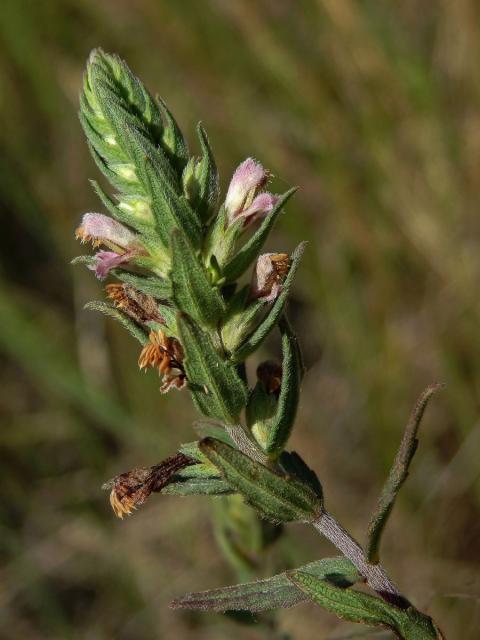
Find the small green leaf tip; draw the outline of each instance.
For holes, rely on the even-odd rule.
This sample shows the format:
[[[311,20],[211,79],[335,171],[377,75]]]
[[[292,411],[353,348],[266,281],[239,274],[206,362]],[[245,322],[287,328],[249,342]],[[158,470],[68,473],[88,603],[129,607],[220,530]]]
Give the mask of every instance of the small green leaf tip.
[[[314,520],[318,516],[322,506],[322,500],[309,486],[292,477],[284,477],[250,458],[236,449],[218,440],[211,438],[206,438],[199,443],[200,450],[206,457],[218,470],[220,474],[230,486],[244,497],[246,501],[268,520],[275,522],[302,521],[306,522]]]

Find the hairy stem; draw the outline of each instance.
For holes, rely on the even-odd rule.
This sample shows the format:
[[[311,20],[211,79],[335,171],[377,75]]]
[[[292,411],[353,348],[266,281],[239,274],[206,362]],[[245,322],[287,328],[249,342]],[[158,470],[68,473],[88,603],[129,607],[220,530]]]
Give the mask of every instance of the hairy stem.
[[[359,572],[365,579],[368,585],[380,596],[385,600],[401,608],[407,608],[411,605],[401,594],[381,565],[368,562],[365,552],[358,542],[341,526],[331,514],[323,510],[320,516],[312,522],[313,526],[329,540],[330,540],[341,553],[352,562]]]

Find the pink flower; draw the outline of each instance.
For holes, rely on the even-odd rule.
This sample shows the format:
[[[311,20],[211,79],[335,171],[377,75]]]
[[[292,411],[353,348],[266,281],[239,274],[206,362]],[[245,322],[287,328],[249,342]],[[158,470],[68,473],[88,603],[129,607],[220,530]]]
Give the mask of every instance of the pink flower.
[[[84,242],[92,241],[94,246],[104,245],[112,250],[98,252],[94,257],[96,262],[88,268],[95,271],[96,276],[102,280],[106,278],[110,270],[123,264],[127,264],[135,255],[145,255],[145,251],[138,242],[136,235],[125,226],[108,216],[97,213],[88,213],[83,216],[81,224],[76,231],[76,237]]]
[[[93,241],[94,247],[103,244],[115,250],[119,249],[127,249],[138,245],[136,235],[125,226],[108,216],[97,213],[86,213],[83,217],[80,225],[76,231],[76,237],[83,242]]]
[[[224,205],[227,213],[228,222],[229,226],[239,218],[243,218],[245,226],[267,214],[278,201],[278,197],[267,192],[263,193],[258,193],[266,184],[270,176],[269,172],[259,163],[252,158],[248,158],[240,164],[234,173],[228,189]]]
[[[259,256],[255,268],[250,289],[250,298],[254,300],[259,300],[268,303],[275,301],[283,287],[283,283],[288,273],[291,263],[290,256],[285,253],[268,253]]]
[[[256,196],[249,207],[237,215],[237,218],[244,218],[244,225],[246,226],[268,214],[277,204],[280,198],[277,196],[268,192],[263,192]]]
[[[106,278],[110,270],[116,267],[129,262],[131,258],[138,254],[139,250],[132,250],[121,254],[111,251],[101,251],[94,255],[95,262],[96,263],[88,267],[95,272],[95,275],[101,280]]]

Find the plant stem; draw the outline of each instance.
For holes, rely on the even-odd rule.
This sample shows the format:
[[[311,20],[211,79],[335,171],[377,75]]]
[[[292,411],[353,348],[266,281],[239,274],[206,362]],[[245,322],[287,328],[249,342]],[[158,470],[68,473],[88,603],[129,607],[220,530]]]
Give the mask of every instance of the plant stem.
[[[330,540],[341,553],[352,562],[359,572],[365,579],[368,585],[380,596],[386,601],[404,609],[412,606],[401,593],[391,580],[386,572],[380,564],[373,564],[368,562],[365,552],[358,542],[341,526],[333,516],[326,511],[322,511],[320,516],[316,520],[312,521],[312,525],[329,540]]]

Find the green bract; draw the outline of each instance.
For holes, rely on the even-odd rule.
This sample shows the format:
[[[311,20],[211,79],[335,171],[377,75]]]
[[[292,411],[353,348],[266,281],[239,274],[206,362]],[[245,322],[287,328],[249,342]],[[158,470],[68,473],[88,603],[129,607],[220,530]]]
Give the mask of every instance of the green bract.
[[[292,477],[286,477],[269,469],[263,465],[255,461],[236,449],[213,438],[207,438],[200,443],[200,450],[217,469],[230,486],[238,492],[265,518],[275,522],[302,521],[310,521],[316,518],[320,511],[322,504],[320,496],[308,485]]]

